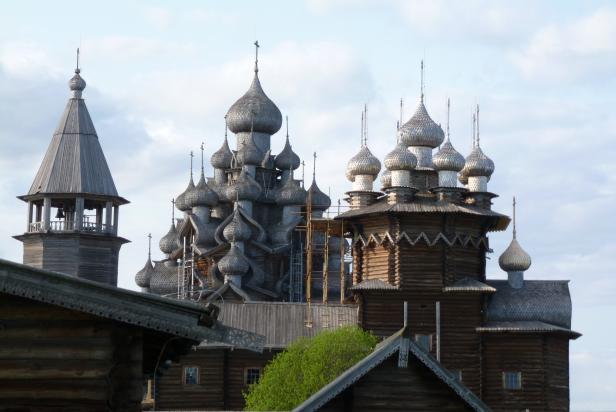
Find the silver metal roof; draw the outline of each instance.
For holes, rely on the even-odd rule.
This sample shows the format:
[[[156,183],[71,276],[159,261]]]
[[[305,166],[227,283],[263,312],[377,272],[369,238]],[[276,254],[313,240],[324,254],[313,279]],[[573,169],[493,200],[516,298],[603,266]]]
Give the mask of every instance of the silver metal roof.
[[[433,157],[433,164],[435,169],[438,170],[456,171],[457,172],[461,171],[464,167],[465,161],[464,157],[458,152],[454,148],[449,139],[447,139],[436,154]]]
[[[263,90],[258,77],[258,73],[256,71],[251,85],[247,92],[231,106],[227,114],[227,120],[229,129],[234,133],[249,132],[252,126],[255,132],[265,133],[270,135],[276,133],[280,128],[282,124],[282,116],[280,111],[276,105],[268,97]]]
[[[311,204],[312,210],[321,210],[323,211],[328,209],[331,205],[331,200],[329,196],[320,190],[314,177],[312,183],[308,190],[310,194],[311,200]]]
[[[135,282],[139,287],[144,288],[150,288],[150,281],[152,276],[154,272],[154,268],[150,258],[149,256],[144,266],[135,276]]]
[[[513,238],[506,250],[499,256],[499,265],[501,269],[507,272],[515,272],[517,271],[522,272],[527,270],[531,265],[531,258],[529,254],[523,250],[516,238]]]
[[[427,111],[422,97],[415,112],[409,120],[401,126],[399,131],[400,141],[407,146],[420,146],[434,148],[438,147],[444,141],[444,133],[441,127],[432,120]]]
[[[572,305],[567,281],[531,280],[524,280],[522,288],[514,288],[505,280],[487,280],[486,283],[498,290],[488,298],[487,319],[491,321],[540,321],[570,329],[571,325]]]
[[[235,241],[246,241],[251,237],[252,231],[249,225],[242,219],[237,207],[232,214],[232,218],[224,228],[223,231],[223,235],[226,240],[230,242]]]
[[[238,200],[246,200],[255,201],[262,195],[262,187],[254,178],[243,169],[240,174],[236,182],[233,183],[226,188],[226,198],[233,201]]]
[[[366,145],[362,145],[360,151],[350,159],[347,165],[346,172],[347,177],[350,181],[354,181],[356,175],[372,175],[375,179],[381,169],[381,162],[374,156]]]
[[[383,188],[387,188],[391,187],[391,172],[390,170],[386,170],[382,173],[381,178],[381,183]]]
[[[46,193],[55,194],[89,194],[113,197],[119,197],[94,126],[84,100],[80,96],[85,84],[77,72],[70,82],[70,86],[75,96],[69,99],[37,174],[28,192],[27,196]]]
[[[384,164],[387,169],[391,171],[394,170],[413,170],[417,165],[417,159],[414,154],[409,151],[406,145],[398,143],[394,149],[384,157]]]
[[[246,140],[246,142],[238,149],[236,157],[239,165],[247,165],[260,166],[264,158],[264,154],[257,146],[254,140],[254,136],[252,131]]]
[[[155,294],[163,296],[177,294],[178,288],[178,267],[169,265],[162,262],[154,262],[154,269],[150,281],[150,291]]]
[[[249,265],[241,250],[237,246],[233,241],[229,250],[226,255],[221,258],[217,263],[218,268],[223,275],[228,276],[240,276],[245,274],[249,270]]]
[[[202,169],[200,179],[195,187],[186,194],[183,200],[189,208],[200,206],[209,206],[207,207],[215,206],[218,202],[218,195],[207,185],[204,174],[204,172]]]
[[[170,254],[174,252],[177,248],[177,243],[178,235],[175,224],[172,222],[169,230],[166,235],[161,238],[159,242],[159,247],[162,252],[166,254]]]
[[[192,172],[191,173],[190,179],[186,189],[182,193],[176,197],[175,201],[175,205],[178,210],[183,211],[188,211],[191,209],[191,205],[188,202],[188,194],[193,191],[195,187]]]
[[[497,292],[495,288],[491,286],[477,280],[467,277],[458,280],[452,284],[444,287],[443,290],[445,292],[473,292],[490,293]]]
[[[276,192],[275,197],[276,203],[283,206],[290,205],[301,205],[305,204],[307,195],[305,190],[300,186],[298,182],[289,176],[284,185]]]
[[[300,159],[298,155],[293,151],[289,141],[289,137],[287,133],[284,149],[275,157],[275,166],[279,169],[285,171],[292,170],[296,170],[300,165]]]
[[[228,143],[227,135],[225,134],[224,140],[222,145],[219,150],[213,153],[210,160],[211,164],[214,168],[221,169],[229,169],[231,166],[231,162],[233,158],[233,154],[230,149]]]
[[[468,177],[475,176],[481,176],[490,177],[493,173],[495,169],[494,162],[484,154],[480,147],[476,145],[468,156],[465,161],[465,165],[461,172],[464,176]]]

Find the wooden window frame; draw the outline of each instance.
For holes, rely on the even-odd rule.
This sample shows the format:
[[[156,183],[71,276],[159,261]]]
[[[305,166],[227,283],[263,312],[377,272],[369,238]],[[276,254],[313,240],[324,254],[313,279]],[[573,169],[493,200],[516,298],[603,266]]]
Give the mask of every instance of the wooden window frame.
[[[196,365],[183,365],[182,370],[182,385],[185,386],[193,386],[200,385],[200,367]],[[196,376],[197,380],[196,383],[188,383],[186,377],[187,379],[187,373],[186,373],[189,368],[193,368],[196,369]]]
[[[523,385],[522,384],[522,372],[520,371],[503,371],[502,374],[502,382],[503,388],[504,390],[508,390],[515,391],[522,390]],[[517,381],[519,385],[516,387],[509,387],[508,384],[507,376],[509,376],[509,374],[515,374],[517,377]]]
[[[244,368],[244,385],[249,387],[251,383],[248,382],[248,378],[249,370],[257,370],[259,371],[259,375],[257,380],[252,383],[257,383],[260,379],[262,375],[263,371],[263,368],[258,366],[249,366]]]

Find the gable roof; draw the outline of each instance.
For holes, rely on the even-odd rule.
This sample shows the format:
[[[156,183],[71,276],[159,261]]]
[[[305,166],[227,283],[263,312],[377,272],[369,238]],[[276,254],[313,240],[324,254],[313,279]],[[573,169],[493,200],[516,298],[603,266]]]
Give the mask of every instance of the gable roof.
[[[53,194],[87,194],[117,198],[122,203],[127,203],[125,199],[120,198],[117,191],[95,129],[84,100],[80,98],[74,98],[69,99],[37,174],[27,195],[22,198],[48,193]]]
[[[195,303],[165,298],[149,294],[131,291],[100,283],[59,273],[39,269],[0,259],[0,292],[33,300],[144,328],[149,329],[198,342],[205,340],[220,342],[251,350],[261,351],[263,347],[264,337],[250,332],[226,326],[217,321],[218,308],[214,305],[206,307]]]
[[[362,377],[378,366],[395,353],[399,353],[398,366],[406,368],[410,354],[433,372],[436,377],[448,386],[470,407],[476,411],[490,411],[489,407],[470,390],[428,353],[419,347],[410,337],[410,330],[405,327],[396,333],[378,344],[371,353],[347,370],[300,405],[293,411],[309,412],[318,410],[339,394],[352,385]]]

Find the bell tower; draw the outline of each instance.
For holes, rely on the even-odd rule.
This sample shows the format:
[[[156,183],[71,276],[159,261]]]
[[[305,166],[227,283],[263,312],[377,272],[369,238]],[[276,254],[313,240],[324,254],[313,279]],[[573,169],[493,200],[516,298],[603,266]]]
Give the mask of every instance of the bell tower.
[[[119,250],[128,240],[118,236],[119,207],[129,201],[119,196],[82,94],[87,84],[80,75],[79,60],[79,50],[77,50],[77,65],[74,76],[68,81],[71,95],[32,185],[27,194],[17,197],[28,204],[26,232],[14,237],[23,243],[23,264],[113,285],[117,284]]]

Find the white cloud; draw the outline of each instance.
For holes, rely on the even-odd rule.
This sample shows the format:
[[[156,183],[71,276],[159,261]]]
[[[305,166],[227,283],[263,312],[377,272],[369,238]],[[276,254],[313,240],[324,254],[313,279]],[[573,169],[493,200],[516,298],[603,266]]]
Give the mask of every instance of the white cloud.
[[[146,21],[153,26],[159,29],[166,29],[170,26],[172,19],[172,13],[167,9],[160,7],[149,7],[144,10],[144,17]]]
[[[533,36],[525,47],[511,54],[511,58],[514,63],[525,76],[542,80],[559,81],[575,79],[579,77],[592,78],[602,78],[598,75],[608,75],[616,69],[616,9],[610,8],[602,8],[575,21],[563,24],[552,24],[540,30]]]

